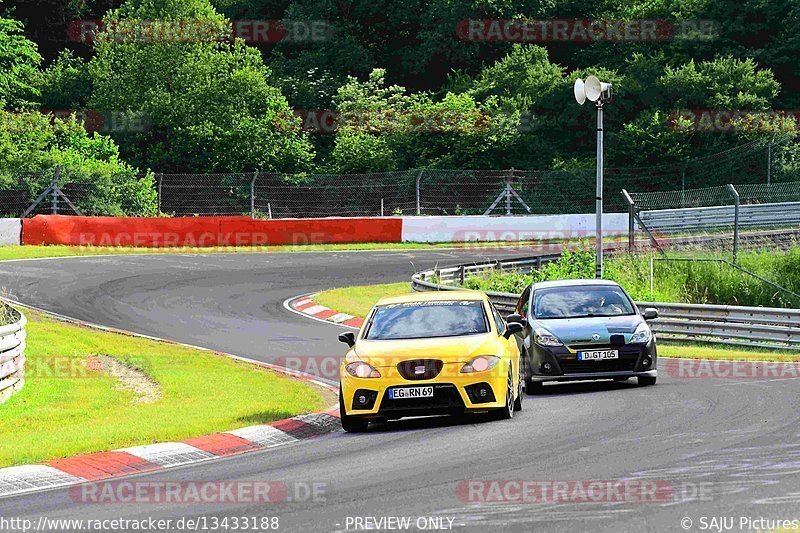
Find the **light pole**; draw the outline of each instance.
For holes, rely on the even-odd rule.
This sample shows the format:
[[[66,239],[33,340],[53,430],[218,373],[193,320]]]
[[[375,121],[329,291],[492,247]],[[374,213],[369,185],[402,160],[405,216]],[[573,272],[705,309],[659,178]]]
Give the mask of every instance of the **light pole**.
[[[603,107],[604,103],[611,100],[612,92],[612,85],[601,81],[595,76],[588,76],[585,82],[579,78],[574,83],[574,96],[579,105],[583,105],[587,99],[595,103],[597,110],[597,145],[596,168],[596,258],[595,277],[599,279],[603,277],[603,151]]]

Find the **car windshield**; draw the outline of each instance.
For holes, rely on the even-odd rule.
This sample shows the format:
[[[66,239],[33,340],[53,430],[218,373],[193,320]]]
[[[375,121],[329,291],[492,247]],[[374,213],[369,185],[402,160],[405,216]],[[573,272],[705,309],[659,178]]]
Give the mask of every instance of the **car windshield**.
[[[481,334],[488,332],[488,322],[482,301],[464,301],[449,300],[439,301],[410,302],[377,306],[364,339],[381,340],[427,338]]]
[[[630,315],[634,314],[634,309],[630,300],[620,288],[612,286],[580,286],[578,287],[556,287],[537,290],[534,299],[534,318],[541,319],[579,318]]]

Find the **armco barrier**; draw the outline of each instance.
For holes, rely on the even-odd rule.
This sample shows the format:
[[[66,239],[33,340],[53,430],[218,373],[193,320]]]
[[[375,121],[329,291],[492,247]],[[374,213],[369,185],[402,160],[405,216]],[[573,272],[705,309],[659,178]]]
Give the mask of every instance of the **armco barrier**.
[[[163,218],[89,217],[50,215],[38,215],[23,221],[22,242],[29,245],[80,245],[103,246],[170,247],[262,246],[269,245],[324,243],[384,242],[401,242],[402,220],[397,217],[253,220],[247,217],[197,217]]]
[[[17,245],[21,244],[21,232],[22,225],[20,219],[12,218],[0,219],[0,246],[9,245]]]
[[[20,390],[24,384],[25,346],[26,333],[25,329],[26,317],[14,309],[13,314],[18,317],[17,321],[11,325],[0,326],[0,404],[9,399],[11,395]]]
[[[659,309],[659,318],[650,322],[652,328],[662,339],[676,341],[705,342],[752,347],[772,348],[786,350],[800,350],[800,309],[792,309],[652,302],[636,302],[640,308],[653,307]],[[545,256],[486,262],[416,272],[412,277],[412,290],[419,291],[455,290],[461,288],[455,285],[468,276],[493,270],[510,271],[529,271],[558,258],[557,253]],[[506,312],[514,312],[520,295],[512,293],[486,292],[499,310]]]
[[[591,237],[595,235],[596,218],[594,214],[568,214],[566,215],[542,215],[494,217],[486,216],[431,216],[403,217],[402,242],[475,242],[557,240],[574,238]],[[604,216],[603,235],[618,235],[628,233],[628,215],[623,213],[606,213]]]
[[[639,213],[640,220],[652,231],[671,231],[704,230],[714,227],[732,227],[736,221],[734,205],[705,207],[651,210],[644,210]],[[781,203],[751,204],[740,205],[738,222],[740,228],[745,228],[791,227],[800,224],[800,202],[783,202]]]

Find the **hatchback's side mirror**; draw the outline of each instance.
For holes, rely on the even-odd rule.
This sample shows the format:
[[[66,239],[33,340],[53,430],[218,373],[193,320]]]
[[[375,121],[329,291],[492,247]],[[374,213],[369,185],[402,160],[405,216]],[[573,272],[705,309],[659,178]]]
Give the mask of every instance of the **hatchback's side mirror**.
[[[509,324],[514,323],[518,323],[523,325],[524,327],[526,324],[526,320],[522,315],[515,313],[511,314],[506,317],[506,322]]]
[[[503,336],[508,340],[511,336],[521,332],[524,330],[524,326],[518,322],[509,322],[507,325],[506,330]]]
[[[338,340],[344,343],[351,347],[353,347],[355,343],[355,334],[352,332],[345,332],[338,335]]]
[[[642,313],[643,318],[646,320],[652,320],[658,318],[659,314],[658,310],[656,308],[648,307],[650,308],[645,308],[643,312]]]

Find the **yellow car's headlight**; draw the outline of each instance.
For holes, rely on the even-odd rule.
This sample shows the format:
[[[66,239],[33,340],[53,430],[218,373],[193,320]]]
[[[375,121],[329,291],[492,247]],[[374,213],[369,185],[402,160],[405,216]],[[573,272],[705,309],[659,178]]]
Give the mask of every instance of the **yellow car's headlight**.
[[[345,365],[345,369],[351,376],[359,378],[380,378],[381,376],[380,372],[369,364],[360,361]]]
[[[460,373],[472,373],[488,371],[494,368],[501,360],[499,357],[485,355],[487,356],[479,356],[475,357],[466,363],[461,369]]]

